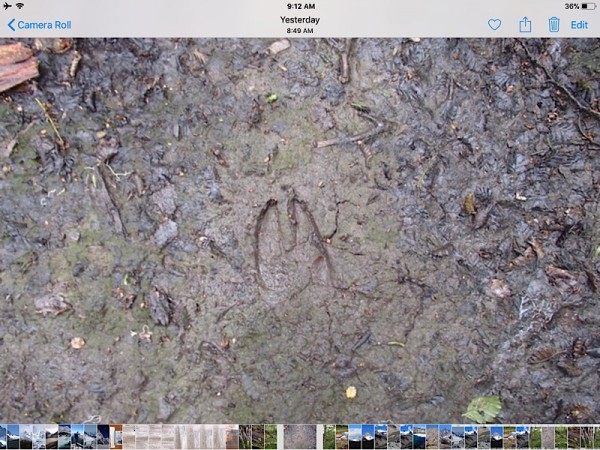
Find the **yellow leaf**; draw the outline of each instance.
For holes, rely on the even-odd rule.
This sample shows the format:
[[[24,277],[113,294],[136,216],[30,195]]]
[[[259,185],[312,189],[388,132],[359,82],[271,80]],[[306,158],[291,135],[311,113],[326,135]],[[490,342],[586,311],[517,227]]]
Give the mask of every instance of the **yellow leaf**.
[[[356,397],[357,393],[357,391],[356,387],[352,386],[349,386],[346,390],[346,396],[348,399],[352,399]]]

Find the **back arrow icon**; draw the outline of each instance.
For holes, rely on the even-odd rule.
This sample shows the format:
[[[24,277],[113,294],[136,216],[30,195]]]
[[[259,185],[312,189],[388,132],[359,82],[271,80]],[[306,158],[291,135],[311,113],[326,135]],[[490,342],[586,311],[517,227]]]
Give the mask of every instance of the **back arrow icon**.
[[[8,26],[14,33],[15,29],[12,25],[16,19],[14,18],[8,23]]]

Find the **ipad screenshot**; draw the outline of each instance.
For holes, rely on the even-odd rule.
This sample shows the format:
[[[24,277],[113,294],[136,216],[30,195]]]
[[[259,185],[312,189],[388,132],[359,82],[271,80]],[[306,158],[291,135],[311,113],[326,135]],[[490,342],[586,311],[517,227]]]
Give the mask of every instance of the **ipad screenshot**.
[[[0,6],[0,448],[211,449],[301,449],[600,448],[600,2],[461,0],[220,0],[134,0],[91,2],[68,0],[5,0]]]

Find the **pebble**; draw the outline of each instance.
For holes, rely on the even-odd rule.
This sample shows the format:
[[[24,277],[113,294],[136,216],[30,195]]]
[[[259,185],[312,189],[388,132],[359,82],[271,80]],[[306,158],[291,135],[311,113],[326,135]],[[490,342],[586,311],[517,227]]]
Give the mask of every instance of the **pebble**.
[[[72,230],[67,233],[67,235],[68,239],[72,241],[77,242],[80,240],[80,233],[76,230]]]
[[[83,338],[79,337],[75,337],[71,339],[71,344],[72,348],[76,349],[80,349],[84,347],[85,345],[85,341]]]

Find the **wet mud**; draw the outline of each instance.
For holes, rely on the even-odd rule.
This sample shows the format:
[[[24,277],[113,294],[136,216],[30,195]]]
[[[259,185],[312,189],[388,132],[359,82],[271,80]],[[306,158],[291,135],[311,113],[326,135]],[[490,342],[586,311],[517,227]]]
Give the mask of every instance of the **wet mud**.
[[[461,423],[469,401],[484,394],[501,396],[500,423],[597,422],[600,349],[598,290],[600,271],[599,175],[600,171],[600,46],[598,40],[296,40],[270,48],[276,39],[25,40],[40,62],[40,78],[0,94],[0,309],[1,422],[79,422],[95,416],[112,423],[379,423],[384,422]],[[345,396],[349,385],[356,387],[356,398]]]

